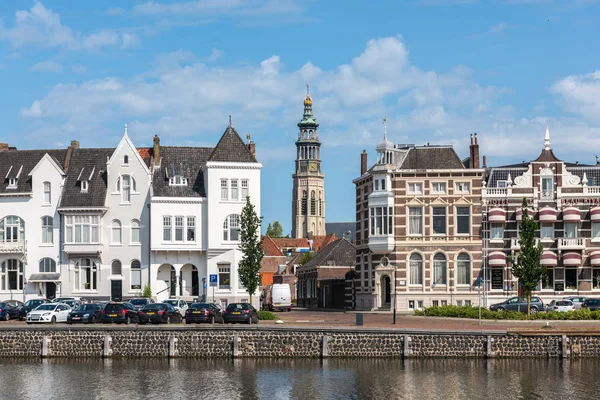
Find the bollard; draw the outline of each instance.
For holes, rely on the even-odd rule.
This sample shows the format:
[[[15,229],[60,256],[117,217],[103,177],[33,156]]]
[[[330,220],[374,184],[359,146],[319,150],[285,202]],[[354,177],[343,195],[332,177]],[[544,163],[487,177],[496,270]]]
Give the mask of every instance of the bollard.
[[[408,334],[404,334],[403,337],[403,357],[406,358],[411,356],[410,345],[411,338],[410,337]]]
[[[492,336],[490,335],[487,336],[486,345],[486,350],[485,357],[490,358],[496,357],[495,356],[495,354],[492,349],[492,344],[494,340]]]
[[[328,353],[328,344],[329,336],[323,336],[322,339],[322,347],[321,356],[322,358],[326,358],[329,356]]]
[[[112,349],[112,337],[109,335],[105,335],[104,338],[103,357],[105,358],[112,357],[113,352]]]
[[[239,355],[239,337],[238,335],[234,335],[232,339],[232,352],[233,358],[237,358]]]
[[[177,346],[178,339],[176,337],[172,336],[171,336],[169,340],[169,357],[175,357],[178,355]]]
[[[357,313],[356,316],[356,326],[363,326],[363,314],[359,313]]]
[[[49,337],[47,336],[43,336],[42,349],[42,358],[44,358],[49,357],[50,353],[49,345],[50,341]]]

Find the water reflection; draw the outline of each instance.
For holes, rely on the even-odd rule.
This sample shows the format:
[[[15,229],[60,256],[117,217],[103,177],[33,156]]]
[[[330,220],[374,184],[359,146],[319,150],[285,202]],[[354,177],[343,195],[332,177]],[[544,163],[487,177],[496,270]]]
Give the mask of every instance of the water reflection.
[[[15,399],[185,399],[189,398],[218,399],[399,399],[578,399],[595,398],[600,389],[600,382],[594,378],[600,371],[600,359],[567,361],[530,359],[514,360],[467,360],[445,359],[405,360],[391,359],[355,360],[232,360],[152,359],[108,360],[86,359],[16,360],[0,359],[2,388],[0,398]]]

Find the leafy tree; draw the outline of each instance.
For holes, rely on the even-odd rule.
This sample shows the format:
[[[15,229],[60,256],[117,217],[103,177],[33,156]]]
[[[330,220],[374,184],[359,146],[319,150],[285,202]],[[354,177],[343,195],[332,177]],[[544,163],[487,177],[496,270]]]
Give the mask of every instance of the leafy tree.
[[[519,279],[519,284],[522,289],[522,293],[527,299],[527,309],[528,317],[530,314],[531,294],[546,275],[546,268],[540,264],[540,260],[543,249],[540,243],[536,244],[536,238],[535,234],[538,227],[537,223],[533,218],[529,216],[527,209],[527,202],[524,197],[522,205],[522,221],[520,227],[519,237],[520,251],[516,260],[511,259],[512,265],[512,274]]]
[[[142,297],[147,298],[152,298],[152,290],[150,284],[146,284],[144,287],[142,295]]]
[[[283,237],[283,228],[281,224],[277,221],[274,221],[272,225],[269,222],[269,224],[266,231],[266,235],[273,238],[279,238]]]
[[[260,235],[260,226],[262,218],[257,215],[254,206],[250,201],[249,195],[246,199],[246,204],[242,211],[240,229],[240,241],[239,248],[243,253],[243,257],[240,263],[238,271],[239,277],[243,287],[245,287],[250,296],[250,302],[252,305],[252,296],[256,291],[260,284],[260,279],[259,272],[264,254],[262,246],[262,239]]]
[[[309,252],[304,255],[304,256],[300,261],[300,263],[299,263],[301,266],[306,264],[306,263],[312,259],[312,254],[313,253]]]

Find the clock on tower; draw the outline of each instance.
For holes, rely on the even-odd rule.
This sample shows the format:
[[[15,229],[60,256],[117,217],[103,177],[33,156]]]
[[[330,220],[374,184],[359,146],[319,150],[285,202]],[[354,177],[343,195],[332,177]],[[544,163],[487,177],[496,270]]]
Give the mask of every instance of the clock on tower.
[[[313,162],[312,161],[309,165],[309,170],[312,172],[316,172],[317,170],[317,164]]]

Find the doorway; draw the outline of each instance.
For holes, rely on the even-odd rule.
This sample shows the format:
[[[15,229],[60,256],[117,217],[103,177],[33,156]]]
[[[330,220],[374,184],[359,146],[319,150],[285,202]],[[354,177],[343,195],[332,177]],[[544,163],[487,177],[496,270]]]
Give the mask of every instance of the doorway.
[[[50,300],[53,300],[56,296],[56,283],[52,282],[46,282],[46,298]]]
[[[192,269],[191,273],[192,281],[192,296],[199,296],[199,288],[198,271],[195,265]]]
[[[382,302],[382,306],[385,307],[390,307],[391,301],[391,281],[390,277],[386,275],[382,279]]]
[[[171,297],[175,297],[176,295],[176,287],[177,283],[176,278],[176,272],[174,268],[173,268],[170,273],[170,295]]]
[[[111,283],[111,300],[114,301],[118,302],[122,301],[122,280],[112,280]]]

